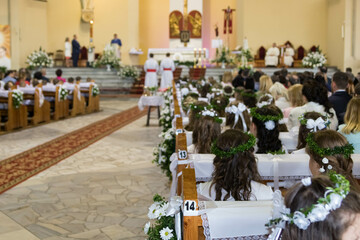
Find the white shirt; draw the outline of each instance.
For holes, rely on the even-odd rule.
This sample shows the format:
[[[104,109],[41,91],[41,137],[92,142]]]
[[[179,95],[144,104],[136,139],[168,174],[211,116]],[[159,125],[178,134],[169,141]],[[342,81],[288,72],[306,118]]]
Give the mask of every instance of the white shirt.
[[[65,53],[65,57],[71,57],[72,46],[70,42],[65,42],[65,51],[64,55]]]
[[[276,47],[272,47],[268,49],[266,55],[269,56],[279,56],[280,54],[280,52],[278,48]]]
[[[291,107],[291,105],[289,101],[287,101],[285,97],[281,97],[279,98],[275,101],[275,105],[282,110],[287,109],[285,108]]]
[[[272,200],[273,198],[273,192],[270,186],[265,185],[255,181],[251,181],[251,187],[252,191],[251,192],[250,201],[263,200]],[[209,194],[209,190],[212,183],[212,181],[208,181],[210,182],[201,183],[197,186],[197,190],[198,194],[202,197],[206,199],[213,200],[216,198],[215,185],[212,186],[211,193],[211,197]],[[221,197],[222,201],[224,197],[227,193],[227,190],[222,189],[222,193]],[[233,197],[230,194],[230,197],[225,201],[235,201]]]

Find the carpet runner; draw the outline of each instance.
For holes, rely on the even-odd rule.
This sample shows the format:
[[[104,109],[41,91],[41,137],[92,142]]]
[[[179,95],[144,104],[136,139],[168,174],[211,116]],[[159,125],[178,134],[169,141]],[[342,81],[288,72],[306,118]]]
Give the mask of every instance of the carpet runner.
[[[26,151],[4,160],[0,162],[0,194],[20,183],[77,152],[126,125],[143,116],[148,112],[146,110],[140,111],[137,106],[91,124],[80,129],[74,131]]]

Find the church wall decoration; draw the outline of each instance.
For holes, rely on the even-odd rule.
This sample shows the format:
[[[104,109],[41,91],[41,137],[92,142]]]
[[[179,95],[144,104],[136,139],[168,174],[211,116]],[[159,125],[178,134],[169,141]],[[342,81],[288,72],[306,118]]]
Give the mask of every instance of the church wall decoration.
[[[180,39],[180,32],[184,30],[184,18],[183,14],[179,11],[175,10],[177,11],[172,11],[169,16],[169,35],[170,39]],[[190,38],[201,38],[202,36],[202,17],[201,12],[193,10],[195,11],[191,11],[188,15],[188,28],[187,28],[190,32]]]

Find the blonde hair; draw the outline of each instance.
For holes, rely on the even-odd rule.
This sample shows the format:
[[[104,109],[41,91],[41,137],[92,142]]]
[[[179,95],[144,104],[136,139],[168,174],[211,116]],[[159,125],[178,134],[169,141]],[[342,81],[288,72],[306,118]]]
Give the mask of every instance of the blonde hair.
[[[341,131],[346,134],[348,134],[356,132],[360,132],[360,97],[353,97],[349,102],[347,106],[347,109],[344,118],[345,126]]]
[[[295,107],[301,106],[304,105],[303,95],[302,94],[302,90],[303,86],[300,84],[296,84],[292,86],[288,89],[289,102],[290,101],[292,106]]]
[[[284,86],[284,85],[278,82],[275,82],[270,88],[269,90],[270,94],[275,98],[273,99],[278,99],[280,97],[284,97],[289,102],[288,91]]]
[[[233,79],[232,74],[231,72],[227,71],[225,72],[224,73],[222,78],[222,82],[225,83],[231,83]]]
[[[259,91],[263,93],[269,93],[269,89],[273,86],[273,83],[270,77],[266,75],[264,75],[260,77],[259,84],[260,84],[259,87]]]

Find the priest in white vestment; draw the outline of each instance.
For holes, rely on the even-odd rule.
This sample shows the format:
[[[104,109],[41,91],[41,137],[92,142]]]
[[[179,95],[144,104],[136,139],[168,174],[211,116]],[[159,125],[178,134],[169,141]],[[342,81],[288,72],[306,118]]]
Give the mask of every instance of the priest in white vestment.
[[[268,49],[266,54],[265,61],[265,66],[277,66],[278,64],[278,58],[280,54],[280,52],[276,45],[276,43],[273,43],[272,47]]]
[[[147,87],[158,87],[158,84],[157,73],[159,69],[159,67],[158,62],[152,57],[154,56],[151,52],[149,55],[149,59],[147,60],[146,61],[144,65],[144,70],[146,74],[145,77],[145,82],[144,86]]]
[[[286,48],[284,54],[284,63],[286,66],[290,66],[291,67],[293,63],[294,60],[293,57],[295,54],[294,50],[295,49],[291,48],[290,44],[286,44]]]
[[[161,81],[160,88],[168,88],[172,86],[173,75],[173,71],[175,71],[175,66],[174,62],[170,57],[170,53],[167,53],[165,58],[161,61],[160,67],[161,75]]]

